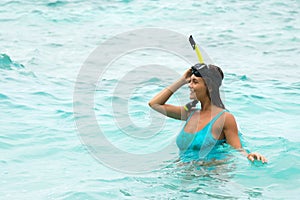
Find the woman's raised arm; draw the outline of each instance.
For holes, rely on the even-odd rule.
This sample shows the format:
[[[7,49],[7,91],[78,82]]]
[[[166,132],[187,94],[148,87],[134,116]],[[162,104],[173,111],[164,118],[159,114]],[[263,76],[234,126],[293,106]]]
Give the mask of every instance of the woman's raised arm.
[[[187,83],[189,78],[191,75],[191,69],[187,69],[182,77],[166,88],[161,91],[148,102],[149,106],[153,109],[169,117],[176,119],[182,120],[186,120],[187,118],[188,113],[184,108],[183,106],[176,106],[168,104],[166,104],[167,101],[172,95],[174,93],[181,87]]]

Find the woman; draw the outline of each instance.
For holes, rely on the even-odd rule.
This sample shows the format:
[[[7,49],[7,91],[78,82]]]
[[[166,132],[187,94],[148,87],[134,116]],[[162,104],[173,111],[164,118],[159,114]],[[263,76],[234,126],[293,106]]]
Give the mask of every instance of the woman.
[[[216,155],[217,149],[221,144],[226,143],[238,150],[243,154],[251,161],[258,160],[264,163],[268,161],[266,158],[258,153],[248,153],[242,148],[238,132],[236,121],[233,115],[226,110],[220,97],[219,88],[220,87],[224,76],[222,70],[218,67],[213,65],[197,64],[186,71],[182,77],[168,87],[164,89],[160,92],[149,102],[149,106],[155,110],[169,117],[186,121],[186,123],[182,130],[177,137],[176,143],[180,150],[180,158],[183,162],[196,161],[214,158],[219,155]],[[186,109],[182,106],[177,106],[166,104],[167,101],[171,96],[175,92],[189,81],[190,94],[190,98],[198,100],[201,104],[201,109]]]

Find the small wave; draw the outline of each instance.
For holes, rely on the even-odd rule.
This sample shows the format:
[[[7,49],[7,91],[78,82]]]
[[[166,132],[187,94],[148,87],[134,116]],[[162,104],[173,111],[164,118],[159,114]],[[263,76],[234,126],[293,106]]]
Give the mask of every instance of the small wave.
[[[291,84],[292,87],[296,89],[300,89],[300,82],[295,82]]]
[[[240,80],[245,81],[245,80],[249,80],[246,75],[242,75],[241,77],[240,75]]]
[[[154,77],[156,78],[150,78],[148,81],[147,79],[147,83],[156,83],[161,81],[161,79]]]
[[[248,81],[252,80],[248,77],[246,76],[248,75],[240,75],[232,73],[228,73],[225,75],[226,79],[233,81],[231,80],[238,80],[236,79],[243,81]]]
[[[9,99],[9,97],[5,95],[0,93],[0,100]]]
[[[37,77],[34,72],[30,71],[20,71],[19,73],[22,75],[29,77],[36,78],[37,78]]]
[[[0,5],[1,7],[8,6],[12,5],[17,6],[21,4],[21,1],[7,1],[9,2],[0,3]]]
[[[49,93],[41,91],[37,92],[32,93],[32,95],[42,96],[47,97],[49,97],[56,100],[61,100],[59,99],[53,95]]]
[[[138,180],[138,178],[136,178],[125,176],[126,177],[114,178],[109,178],[93,179],[87,179],[87,181],[95,181],[99,183],[107,183],[105,184],[110,183],[126,183]],[[142,178],[141,182],[143,180]]]
[[[67,118],[73,115],[73,112],[69,112],[62,110],[56,110],[56,113],[60,115],[62,119],[63,118]]]
[[[123,189],[118,190],[125,196],[132,196],[129,192],[124,190],[125,189],[121,190]]]
[[[0,54],[0,69],[12,70],[14,68],[25,68],[24,65],[18,63],[11,60],[11,59],[8,55],[4,54]]]
[[[91,200],[104,199],[118,199],[118,196],[116,195],[116,191],[111,191],[93,192],[82,192],[72,191],[68,191],[59,196],[58,196],[53,199],[87,199]]]
[[[47,3],[46,6],[51,7],[56,7],[63,6],[67,4],[68,3],[64,1],[60,1],[58,0],[58,1]]]
[[[129,3],[133,1],[134,0],[122,0],[119,2],[128,3]]]
[[[10,100],[6,101],[5,101],[4,105],[5,105],[12,108],[16,109],[27,110],[34,110],[34,107],[33,107],[29,105],[23,104],[25,103],[20,103],[14,102]]]
[[[266,99],[266,98],[260,95],[250,95],[249,97],[253,99]]]
[[[269,13],[269,15],[274,16],[282,16],[282,13],[279,11],[273,11]]]
[[[1,142],[0,140],[0,149],[10,149],[14,147],[14,145],[4,142]]]

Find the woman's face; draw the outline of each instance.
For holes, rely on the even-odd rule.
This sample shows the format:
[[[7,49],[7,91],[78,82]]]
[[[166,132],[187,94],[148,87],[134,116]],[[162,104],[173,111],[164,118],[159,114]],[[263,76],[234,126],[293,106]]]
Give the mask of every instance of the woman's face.
[[[192,74],[189,85],[190,91],[190,99],[195,99],[199,100],[207,96],[207,88],[205,84],[204,79],[200,77],[197,77],[193,74]]]

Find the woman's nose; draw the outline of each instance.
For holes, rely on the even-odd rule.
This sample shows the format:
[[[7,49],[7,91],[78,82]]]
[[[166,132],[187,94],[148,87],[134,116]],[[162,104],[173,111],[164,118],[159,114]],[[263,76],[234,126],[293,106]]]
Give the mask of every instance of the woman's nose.
[[[190,81],[188,85],[188,86],[191,90],[192,86],[192,82]]]

